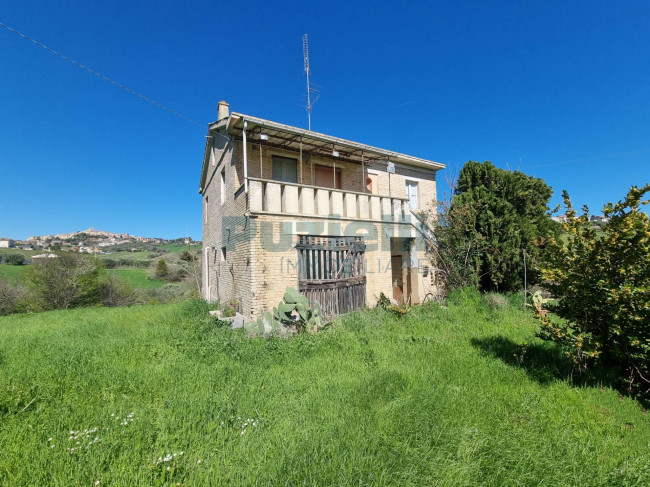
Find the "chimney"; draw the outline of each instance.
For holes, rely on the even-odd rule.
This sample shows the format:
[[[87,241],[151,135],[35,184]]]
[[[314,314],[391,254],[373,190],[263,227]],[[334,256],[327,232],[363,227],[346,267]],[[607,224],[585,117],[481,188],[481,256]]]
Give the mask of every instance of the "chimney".
[[[217,121],[224,119],[229,117],[229,104],[225,101],[220,101],[218,104],[218,116]]]

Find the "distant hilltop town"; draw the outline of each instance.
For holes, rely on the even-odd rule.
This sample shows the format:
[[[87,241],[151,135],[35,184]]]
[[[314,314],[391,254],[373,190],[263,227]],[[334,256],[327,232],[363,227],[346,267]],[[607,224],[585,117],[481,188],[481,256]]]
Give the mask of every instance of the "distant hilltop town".
[[[127,241],[133,241],[146,243],[161,239],[148,238],[129,235],[128,233],[114,233],[98,230],[97,231],[92,227],[86,230],[70,233],[64,233],[52,235],[38,236],[34,236],[28,237],[27,241],[36,243],[41,241],[68,240],[72,240],[80,238],[95,238],[103,240],[106,239],[112,239],[119,243],[118,240]]]
[[[597,225],[608,223],[609,219],[603,215],[590,215],[589,221]],[[567,221],[567,218],[565,214],[556,215],[551,217],[555,222],[563,223]]]
[[[192,240],[188,237],[168,240],[168,239],[134,236],[127,233],[116,233],[99,230],[91,228],[77,232],[38,236],[31,236],[25,241],[15,240],[8,238],[0,238],[0,248],[18,248],[29,251],[48,250],[66,250],[89,253],[101,254],[115,249],[137,251],[143,250],[154,245],[174,243],[190,244]]]

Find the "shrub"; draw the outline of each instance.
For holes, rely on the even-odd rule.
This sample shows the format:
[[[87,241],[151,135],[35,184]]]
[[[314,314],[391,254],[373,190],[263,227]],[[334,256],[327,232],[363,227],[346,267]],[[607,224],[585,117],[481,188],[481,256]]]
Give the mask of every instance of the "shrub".
[[[378,307],[385,311],[389,309],[392,304],[390,299],[382,292],[381,292],[377,302],[377,307]]]
[[[133,292],[127,282],[112,276],[111,276],[101,281],[99,294],[101,302],[104,306],[114,307],[134,304],[134,299]]]
[[[193,262],[197,260],[197,258],[196,254],[190,253],[187,249],[180,254],[180,260],[187,262]]]
[[[43,309],[64,309],[101,303],[102,278],[101,273],[103,267],[100,260],[92,256],[71,252],[59,252],[55,258],[41,259],[30,266],[26,274],[27,285],[33,290],[34,304]]]
[[[553,309],[564,321],[557,323],[545,316],[540,316],[542,326],[539,337],[559,343],[565,348],[567,355],[573,359],[576,372],[581,373],[598,361],[620,368],[619,378],[626,382],[629,390],[650,393],[650,219],[640,208],[649,202],[641,200],[650,190],[650,184],[642,188],[632,187],[624,200],[616,204],[608,203],[604,208],[604,215],[610,219],[603,227],[604,235],[598,235],[589,221],[588,208],[584,208],[582,215],[578,216],[566,192],[563,193],[567,219],[562,228],[568,235],[566,243],[557,237],[551,242],[543,275],[554,298],[560,299]]]
[[[111,258],[103,258],[102,261],[104,265],[107,269],[111,269],[117,267],[119,263],[119,261]]]
[[[187,274],[187,271],[182,267],[178,265],[174,264],[166,264],[167,270],[166,274],[165,279],[170,282],[177,282],[182,281]],[[158,268],[155,270],[158,271]]]
[[[509,303],[508,299],[504,295],[496,293],[486,293],[483,298],[490,308],[495,309],[504,309],[509,307]]]
[[[24,311],[26,304],[27,291],[21,285],[9,282],[5,279],[0,278],[0,316],[6,315],[22,311]]]
[[[11,265],[22,265],[25,263],[26,257],[21,253],[12,253],[5,255],[5,263]]]
[[[155,272],[155,277],[159,279],[165,279],[168,275],[168,269],[167,264],[164,259],[159,259],[157,263],[157,264]]]

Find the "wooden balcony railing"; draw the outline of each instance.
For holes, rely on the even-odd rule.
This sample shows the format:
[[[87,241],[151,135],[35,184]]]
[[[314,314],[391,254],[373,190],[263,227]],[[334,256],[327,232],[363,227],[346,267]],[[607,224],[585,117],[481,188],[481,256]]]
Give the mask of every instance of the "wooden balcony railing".
[[[306,185],[254,178],[249,178],[249,211],[253,213],[267,213],[287,215],[329,217],[335,216],[351,219],[386,221],[401,221],[410,220],[411,215],[409,201],[406,197],[385,196]]]

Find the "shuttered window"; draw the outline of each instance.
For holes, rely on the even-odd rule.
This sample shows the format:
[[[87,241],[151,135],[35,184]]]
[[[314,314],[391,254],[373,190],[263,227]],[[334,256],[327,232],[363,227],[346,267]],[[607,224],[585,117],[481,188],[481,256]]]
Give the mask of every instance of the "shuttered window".
[[[273,180],[292,183],[297,183],[297,159],[283,157],[277,156],[273,156]]]

